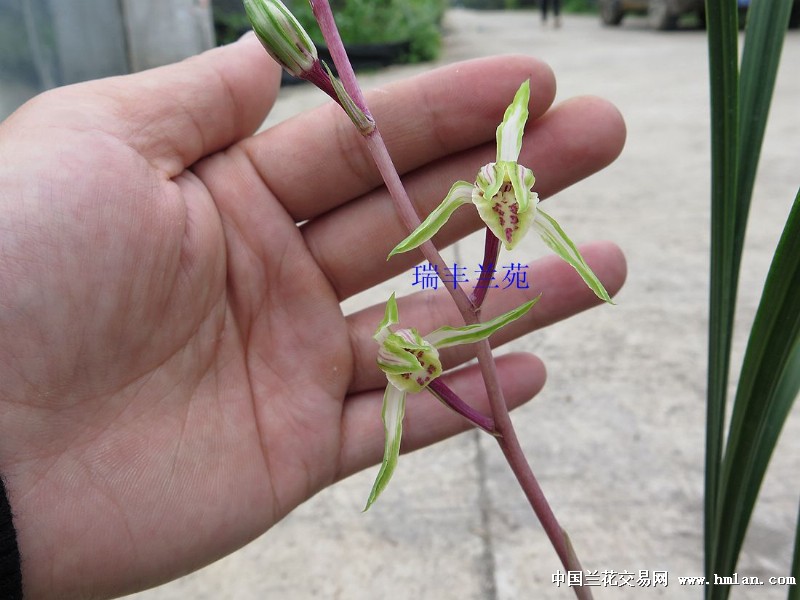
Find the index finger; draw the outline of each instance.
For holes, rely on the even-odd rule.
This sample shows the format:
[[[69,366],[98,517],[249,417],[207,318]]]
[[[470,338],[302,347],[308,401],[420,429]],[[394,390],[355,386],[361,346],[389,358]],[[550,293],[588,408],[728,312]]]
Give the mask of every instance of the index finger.
[[[398,171],[402,174],[445,156],[477,146],[494,138],[498,119],[522,81],[531,79],[530,121],[546,112],[555,95],[555,78],[546,64],[530,57],[507,56],[482,59],[447,66],[408,80],[393,84],[367,93],[367,100]],[[290,119],[242,143],[258,173],[296,221],[313,218],[381,185],[380,176],[359,134],[338,106],[331,102],[312,112]]]

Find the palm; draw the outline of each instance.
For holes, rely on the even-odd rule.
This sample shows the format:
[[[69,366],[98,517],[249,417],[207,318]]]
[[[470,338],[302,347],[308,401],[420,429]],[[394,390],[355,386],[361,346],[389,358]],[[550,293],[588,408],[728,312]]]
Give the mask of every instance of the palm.
[[[321,488],[380,459],[380,399],[384,381],[374,364],[369,335],[379,319],[380,308],[344,319],[338,302],[408,266],[400,260],[387,268],[384,256],[403,234],[372,174],[360,178],[343,169],[340,155],[276,162],[265,148],[290,149],[310,140],[296,124],[233,144],[260,120],[275,86],[251,80],[243,68],[228,84],[250,108],[232,131],[159,131],[160,140],[143,142],[130,111],[102,110],[89,114],[57,111],[38,129],[32,115],[11,119],[5,131],[13,135],[15,125],[38,144],[0,145],[0,175],[7,198],[24,200],[5,211],[0,230],[21,233],[4,241],[0,289],[13,290],[4,300],[11,309],[0,323],[1,338],[12,341],[0,359],[4,391],[0,405],[6,429],[0,467],[10,486],[30,598],[58,588],[66,595],[92,589],[100,595],[118,593],[168,578],[229,552],[257,535]],[[497,97],[495,110],[449,147],[433,147],[425,135],[400,151],[398,161],[429,208],[439,202],[440,188],[431,193],[426,163],[457,153],[439,168],[474,171],[474,154],[491,153],[493,124],[508,98]],[[552,192],[600,167],[618,152],[621,127],[604,106],[594,105],[593,130],[606,147],[549,183]],[[408,410],[409,447],[424,446],[465,426],[431,404]],[[541,385],[541,371],[519,357],[499,366],[518,374],[509,390],[509,403],[519,404]],[[567,303],[555,298],[551,315],[517,325],[510,337],[593,304],[591,296],[564,282]],[[403,310],[421,330],[438,325],[436,313],[448,315],[447,300],[431,299]],[[267,69],[267,60],[253,43],[220,51],[253,68]],[[545,70],[521,60],[507,83],[511,91],[534,68],[542,86],[553,91]],[[621,283],[622,259],[608,250],[598,270]],[[418,85],[451,100],[446,78],[433,77]],[[463,129],[456,107],[451,118],[439,116],[438,132]],[[477,74],[448,72],[452,85],[467,85]],[[345,225],[355,218],[375,225],[372,235]],[[318,137],[340,140],[341,119]],[[547,266],[551,279],[567,281],[569,271]],[[572,165],[582,149],[568,148],[561,160]],[[455,353],[448,359],[451,367],[469,358]],[[452,239],[474,224],[464,223],[450,233]],[[15,177],[14,160],[24,167],[26,177]],[[597,126],[598,114],[610,124],[606,132]],[[397,92],[417,97],[413,85]],[[407,123],[402,114],[387,129]],[[83,92],[72,90],[64,106]],[[309,127],[325,121],[324,110]],[[473,403],[482,401],[472,384]],[[468,369],[454,379],[474,377]],[[545,91],[540,114],[549,102]]]

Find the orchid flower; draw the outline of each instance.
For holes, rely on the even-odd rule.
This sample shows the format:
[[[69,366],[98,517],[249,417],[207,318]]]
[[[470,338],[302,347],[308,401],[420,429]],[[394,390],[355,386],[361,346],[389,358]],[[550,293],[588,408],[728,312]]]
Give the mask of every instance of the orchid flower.
[[[555,220],[540,208],[538,194],[532,190],[536,178],[531,170],[517,163],[521,149],[524,127],[527,120],[530,91],[529,80],[520,86],[496,131],[497,149],[496,161],[483,166],[478,173],[474,184],[464,181],[457,181],[439,206],[406,238],[393,249],[389,256],[413,250],[432,238],[441,228],[457,208],[470,202],[474,204],[486,226],[502,243],[508,251],[515,247],[531,227],[537,231],[547,246],[574,268],[598,297],[607,302],[611,302],[609,295],[587,264],[574,244]]]
[[[377,362],[379,367],[386,375],[388,380],[383,399],[382,415],[385,431],[385,444],[383,461],[364,510],[370,507],[385,488],[394,472],[399,457],[406,395],[426,389],[449,407],[486,431],[494,433],[493,421],[470,407],[442,382],[437,379],[443,372],[438,350],[446,347],[477,342],[485,339],[501,328],[525,315],[538,300],[537,298],[491,320],[481,323],[459,327],[442,327],[423,337],[413,328],[391,330],[392,326],[399,324],[399,315],[394,293],[387,302],[384,317],[373,337],[380,345]]]

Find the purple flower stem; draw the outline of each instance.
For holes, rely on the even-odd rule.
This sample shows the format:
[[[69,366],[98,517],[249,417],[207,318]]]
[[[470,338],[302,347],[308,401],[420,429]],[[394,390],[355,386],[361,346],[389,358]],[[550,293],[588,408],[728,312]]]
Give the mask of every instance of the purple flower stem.
[[[476,343],[477,357],[484,379],[497,433],[495,437],[510,467],[549,539],[566,571],[584,571],[566,532],[559,524],[524,454],[518,439],[503,396],[491,350],[488,340]],[[591,588],[584,586],[573,586],[573,590],[578,600],[592,600]]]
[[[490,344],[487,339],[475,344],[478,361],[482,372],[494,423],[493,431],[507,461],[547,534],[565,569],[569,571],[579,571],[583,570],[565,532],[560,526],[541,489],[525,457],[514,429],[502,391]],[[366,102],[346,53],[333,17],[328,0],[310,0],[311,6],[345,89],[362,112],[371,118]],[[377,127],[363,136],[389,192],[399,216],[409,231],[414,230],[421,222],[407,194]],[[460,286],[445,285],[467,325],[480,323],[479,311]],[[430,240],[419,247],[427,261],[437,267],[438,273],[443,282],[453,281],[451,272]],[[592,600],[591,588],[585,586],[574,586],[573,590],[580,600]]]
[[[330,81],[329,75],[321,65],[321,61],[317,60],[309,70],[301,74],[301,78],[313,84],[333,99],[337,104],[341,103]]]
[[[492,435],[498,435],[494,425],[494,420],[473,408],[465,402],[439,378],[435,378],[427,387],[430,392],[445,405],[469,421],[474,425],[486,432]]]
[[[309,0],[314,14],[324,38],[343,86],[356,105],[367,117],[372,118],[364,96],[346,52],[333,16],[328,0]],[[365,141],[393,201],[394,207],[408,231],[413,231],[421,222],[404,187],[377,126],[372,131],[364,136]],[[452,273],[432,242],[429,241],[420,246],[423,256],[436,270],[442,280],[454,281]],[[461,313],[473,315],[472,323],[477,322],[469,299],[466,294],[459,286],[445,285]]]
[[[332,13],[328,0],[309,0],[313,13],[322,33],[343,86],[360,110],[371,117],[365,98],[356,78],[354,71],[347,55]]]
[[[486,235],[485,239],[484,256],[478,281],[470,297],[470,300],[475,310],[479,311],[484,301],[489,288],[499,255],[500,247],[500,241],[488,227],[485,230]]]

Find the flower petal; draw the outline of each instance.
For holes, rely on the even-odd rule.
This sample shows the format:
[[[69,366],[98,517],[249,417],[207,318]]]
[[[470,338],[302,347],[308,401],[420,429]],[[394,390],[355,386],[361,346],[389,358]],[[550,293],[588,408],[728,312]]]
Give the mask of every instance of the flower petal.
[[[402,241],[392,250],[387,259],[394,255],[415,249],[433,237],[447,221],[453,212],[462,205],[471,201],[473,185],[464,181],[457,181],[453,185],[445,198],[439,206],[431,212],[425,220],[406,238]]]
[[[386,374],[389,381],[397,388],[407,392],[415,393],[421,391],[433,380],[441,374],[442,368],[439,354],[436,348],[424,339],[413,329],[405,329],[392,334],[381,347],[378,354],[378,365]],[[407,364],[403,365],[395,364],[399,361],[401,353]],[[388,353],[392,353],[389,364],[385,362]]]
[[[512,184],[518,205],[518,214],[533,217],[533,213],[530,209],[532,200],[534,212],[538,201],[538,195],[531,191],[535,183],[535,176],[531,170],[514,162],[513,164],[507,164],[506,173]]]
[[[526,80],[519,88],[511,104],[506,109],[502,123],[498,126],[496,134],[497,144],[497,162],[505,161],[516,162],[520,153],[524,128],[528,115],[528,106],[530,94],[530,81]]]
[[[391,334],[379,347],[377,362],[380,369],[387,374],[401,374],[413,372],[419,370],[421,366],[416,356],[412,353],[396,340],[394,334]]]
[[[496,237],[503,242],[504,247],[511,251],[525,235],[533,219],[538,201],[538,195],[530,191],[535,178],[530,170],[513,162],[502,162],[488,164],[479,172],[473,197],[473,202],[477,207],[480,217]]]
[[[612,300],[602,284],[587,264],[575,245],[555,220],[539,208],[535,217],[533,224],[543,240],[555,253],[568,263],[572,265],[588,286],[598,297],[606,302],[613,304]]]
[[[454,327],[444,326],[425,336],[425,340],[438,349],[461,344],[473,343],[485,339],[504,326],[524,316],[540,298],[538,297],[504,314],[486,322],[460,327]]]
[[[505,163],[489,163],[483,166],[478,173],[475,184],[480,193],[473,192],[473,202],[478,203],[475,199],[476,195],[480,198],[491,199],[497,194],[505,181],[505,172],[506,174]]]
[[[368,510],[385,488],[393,475],[399,457],[402,433],[402,423],[404,414],[406,393],[401,391],[389,383],[384,393],[382,415],[385,432],[385,444],[383,461],[366,504],[364,511]]]

